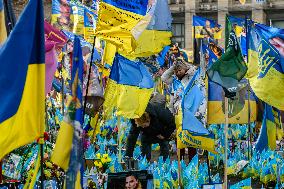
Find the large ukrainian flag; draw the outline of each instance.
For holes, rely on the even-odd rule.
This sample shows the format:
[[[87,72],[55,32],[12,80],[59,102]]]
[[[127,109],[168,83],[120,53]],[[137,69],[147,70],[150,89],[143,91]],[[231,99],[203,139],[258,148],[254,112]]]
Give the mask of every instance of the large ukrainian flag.
[[[284,53],[283,49],[284,45],[284,29],[273,28],[265,25],[260,24],[256,24],[251,26],[249,34],[249,44],[248,55],[249,59],[247,77],[249,80],[252,88],[257,97],[268,104],[275,107],[280,110],[284,110]]]
[[[153,91],[154,83],[150,74],[147,69],[142,62],[138,61],[131,61],[120,55],[116,54],[107,85],[105,95],[104,109],[107,114],[111,113],[116,108],[117,114],[127,118],[138,118],[143,114],[145,110],[151,95]]]
[[[225,95],[223,90],[222,87],[211,81],[209,81],[208,88],[208,109],[207,118],[208,124],[219,124],[224,123],[225,117],[225,102],[224,104]],[[236,96],[234,99],[229,99],[229,123],[232,124],[243,124],[248,123],[248,103],[249,105],[247,87],[241,87],[242,83],[240,83],[237,91]],[[257,107],[256,100],[252,93],[250,95],[250,121],[252,122],[256,120],[257,116]]]
[[[83,79],[83,62],[82,51],[79,38],[75,35],[74,42],[73,58],[72,67],[71,86],[72,90],[68,102],[68,112],[64,115],[64,119],[61,124],[53,154],[52,153],[51,161],[59,166],[65,170],[66,172],[65,184],[67,189],[72,188],[81,188],[80,178],[84,175],[79,172],[83,165],[83,150],[82,137],[83,127],[82,129],[83,121],[83,106],[82,102],[83,86],[82,87]]]
[[[43,134],[44,128],[45,98],[45,49],[43,4],[41,0],[31,0],[24,10],[18,22],[6,42],[0,50],[0,136],[0,159],[13,150],[21,146],[32,142]]]
[[[127,53],[132,52],[136,47],[136,41],[131,31],[146,14],[147,8],[148,0],[133,1],[109,0],[102,0],[99,5],[98,20],[96,25],[96,29],[95,34],[98,38],[101,38],[108,42],[109,42],[123,49]]]
[[[7,34],[5,22],[4,7],[3,0],[0,0],[0,45],[6,40],[7,36]]]
[[[213,153],[216,153],[215,148],[215,138],[214,134],[210,133],[205,127],[206,123],[206,119],[202,119],[206,117],[206,96],[205,87],[202,87],[203,82],[201,78],[202,74],[200,67],[186,88],[184,94],[181,107],[183,113],[179,112],[175,118],[177,130],[177,148],[184,148],[188,146],[193,146],[191,147],[205,149]]]

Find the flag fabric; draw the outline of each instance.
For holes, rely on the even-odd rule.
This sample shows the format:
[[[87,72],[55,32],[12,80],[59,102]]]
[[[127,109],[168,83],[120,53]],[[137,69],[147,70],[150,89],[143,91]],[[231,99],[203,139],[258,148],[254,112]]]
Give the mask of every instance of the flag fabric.
[[[154,83],[150,74],[147,69],[142,62],[138,61],[131,61],[120,55],[116,54],[112,67],[109,79],[107,85],[105,93],[105,98],[104,107],[106,114],[111,114],[115,108],[117,114],[127,118],[138,118],[143,114],[145,110],[151,95],[153,91]]]
[[[211,152],[216,153],[215,148],[215,136],[211,133],[205,128],[206,124],[206,109],[207,105],[206,92],[204,80],[202,76],[201,67],[196,72],[192,79],[189,83],[185,90],[181,105],[182,115],[178,114],[176,118],[177,130],[177,148],[183,148],[189,146],[197,148],[205,149]]]
[[[165,64],[165,58],[167,54],[170,49],[170,46],[165,46],[163,49],[158,55],[156,59],[157,59],[157,61],[161,67]]]
[[[92,44],[94,43],[94,39],[95,33],[96,24],[97,16],[93,10],[90,10],[86,8],[84,10],[84,39],[88,42]]]
[[[83,165],[83,145],[82,141],[83,127],[83,106],[82,102],[83,86],[83,62],[82,51],[79,38],[75,36],[74,43],[73,58],[71,78],[71,96],[68,101],[68,110],[62,122],[60,130],[57,139],[54,151],[51,160],[66,171],[66,175],[65,184],[67,189],[77,188],[77,186],[81,184],[77,182],[81,180],[80,177],[80,171]]]
[[[215,62],[212,65],[208,70],[207,72],[208,76],[209,79],[218,84],[222,86],[225,91],[234,92],[235,92],[238,83],[245,75],[247,71],[247,66],[243,58],[239,44],[233,28],[227,16],[226,19],[226,44],[227,44],[226,48],[226,52]]]
[[[66,36],[47,22],[45,20],[44,24],[45,40],[45,58],[46,70],[45,89],[45,94],[49,93],[51,91],[52,83],[57,66],[57,50],[62,48],[67,41],[67,40]]]
[[[131,60],[134,60],[139,57],[148,57],[157,54],[162,51],[164,47],[171,44],[171,40],[172,34],[170,31],[147,30],[144,30],[138,39],[136,45],[137,43],[137,45],[133,52],[128,54],[129,53],[126,53],[121,49],[118,50],[118,54],[119,53],[127,58]]]
[[[6,154],[19,147],[32,142],[42,136],[44,131],[45,97],[45,88],[44,84],[45,80],[45,57],[44,24],[43,5],[41,0],[36,1],[30,1],[21,15],[18,22],[9,36],[9,37],[0,50],[0,80],[1,84],[0,91],[0,98],[1,102],[0,109],[0,159],[2,159]],[[15,57],[15,52],[17,53]]]
[[[280,110],[284,110],[284,49],[284,29],[280,29],[266,26],[261,24],[255,24],[250,26],[249,33],[249,46],[248,55],[249,59],[248,64],[248,70],[247,77],[249,80],[252,88],[257,97],[268,104]]]
[[[247,81],[243,79],[237,86],[236,92],[236,96],[232,99],[228,99],[229,108],[228,111],[228,118],[229,116],[228,123],[231,124],[248,124],[248,103],[250,102],[250,122],[256,121],[257,117],[257,107],[256,98],[252,91],[250,94],[250,101],[248,100],[248,96]],[[208,109],[207,118],[208,124],[220,124],[224,123],[225,119],[225,93],[221,86],[209,80],[208,87]]]
[[[252,189],[251,184],[251,178],[246,178],[248,179],[245,179],[235,184],[230,186],[230,189]]]
[[[193,28],[193,37],[194,49],[195,49],[193,53],[194,58],[194,62],[197,64],[201,63],[200,62],[200,61],[199,51],[202,41],[204,46],[208,46],[210,42],[214,41],[221,38],[222,30],[221,31],[221,26],[217,24],[217,22],[211,19],[209,19],[202,17],[197,16],[193,16],[193,24],[192,22]]]
[[[235,27],[235,32],[239,42],[243,56],[247,56],[247,51],[246,34],[246,25],[248,22],[247,23],[246,19],[236,17],[229,15],[228,18],[233,27]]]
[[[236,86],[236,95],[233,99],[228,99],[229,103],[229,123],[234,124],[243,124],[248,122],[248,90],[247,81],[243,78]],[[209,80],[207,88],[208,88],[208,107],[207,118],[208,124],[219,124],[224,123],[225,117],[225,106],[224,102],[225,94],[221,86]],[[208,69],[216,61],[221,57],[223,53],[223,49],[217,45],[212,41],[208,46],[202,45],[203,49],[199,50],[203,53],[203,50],[206,55],[208,63]],[[252,91],[250,97],[250,110],[251,114],[250,119],[251,121],[255,121],[257,117],[257,110],[256,99]]]
[[[222,30],[220,29],[221,25],[217,24],[217,22],[211,19],[206,18],[194,15],[193,18],[193,25],[195,32],[195,38],[203,38],[220,39],[221,37]]]
[[[96,26],[95,34],[96,36],[114,44],[128,53],[132,52],[136,47],[136,41],[131,31],[146,14],[148,1],[146,0],[126,2],[126,1],[103,0],[99,4],[98,20]]]
[[[0,0],[0,47],[2,43],[6,40],[7,36],[7,34],[5,20],[4,7],[3,0]]]
[[[267,150],[268,148],[272,150],[275,150],[276,146],[276,141],[277,137],[280,141],[281,140],[283,136],[283,131],[280,113],[277,109],[265,103],[264,106],[264,110],[262,124],[261,130],[255,146],[256,151],[262,152],[263,150]]]
[[[145,21],[148,25],[147,28],[141,28],[140,31],[142,31],[136,42],[136,47],[133,52],[129,53],[125,53],[122,49],[118,49],[118,53],[131,60],[134,60],[139,57],[148,57],[160,53],[164,47],[171,44],[171,39],[172,35],[171,28],[172,18],[171,14],[167,0],[157,0],[148,11],[147,15],[150,15],[151,19],[148,23]]]

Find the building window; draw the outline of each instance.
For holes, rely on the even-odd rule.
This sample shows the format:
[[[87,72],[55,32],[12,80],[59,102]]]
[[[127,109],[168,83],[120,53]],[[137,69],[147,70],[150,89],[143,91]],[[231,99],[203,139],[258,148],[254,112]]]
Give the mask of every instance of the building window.
[[[172,34],[173,32],[172,42],[173,44],[178,43],[179,45],[179,47],[184,48],[185,46],[185,28],[183,23],[173,23],[172,26]]]
[[[275,20],[273,21],[272,19],[272,23],[271,23],[273,27],[282,28],[284,28],[284,20]]]

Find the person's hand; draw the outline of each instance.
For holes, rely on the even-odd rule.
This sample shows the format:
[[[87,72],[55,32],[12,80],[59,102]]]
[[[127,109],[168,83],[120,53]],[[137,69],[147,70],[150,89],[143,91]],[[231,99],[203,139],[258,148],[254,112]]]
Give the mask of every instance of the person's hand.
[[[160,140],[164,140],[166,138],[160,134],[156,136],[158,137],[156,138],[162,139]]]
[[[269,41],[271,44],[272,45],[277,49],[282,57],[284,57],[284,43],[283,39],[282,39],[278,37],[273,37],[275,38],[269,39]]]

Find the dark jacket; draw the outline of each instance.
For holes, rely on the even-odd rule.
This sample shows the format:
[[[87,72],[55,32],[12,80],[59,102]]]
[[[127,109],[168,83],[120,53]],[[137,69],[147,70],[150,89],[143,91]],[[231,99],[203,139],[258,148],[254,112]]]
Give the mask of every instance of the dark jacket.
[[[142,131],[142,135],[145,135],[149,137],[155,137],[160,134],[161,135],[168,139],[174,131],[175,129],[175,122],[174,117],[170,111],[166,106],[165,100],[160,96],[162,95],[157,95],[151,99],[145,111],[150,114],[150,126],[145,128],[139,127],[136,126],[134,120],[132,120],[132,125],[133,123],[135,127],[137,127],[139,131]]]

